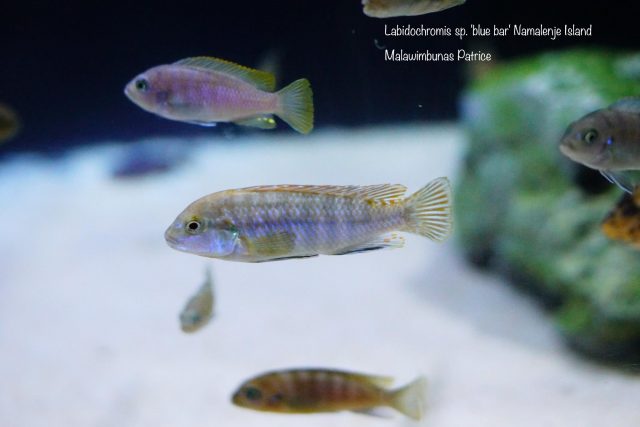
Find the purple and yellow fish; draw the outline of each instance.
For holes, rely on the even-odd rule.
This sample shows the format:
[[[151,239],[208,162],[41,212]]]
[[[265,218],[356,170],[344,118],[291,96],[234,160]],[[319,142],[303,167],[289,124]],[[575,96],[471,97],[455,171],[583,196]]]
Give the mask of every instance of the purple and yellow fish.
[[[312,93],[308,79],[299,79],[275,93],[275,78],[272,74],[242,66],[220,59],[208,57],[195,57],[181,60],[172,64],[156,66],[137,76],[126,85],[125,94],[133,102],[145,110],[168,119],[206,126],[213,126],[219,122],[231,122],[241,125],[273,130],[276,126],[273,114],[286,122],[297,131],[306,134],[312,130],[314,113]]]
[[[426,380],[421,377],[401,388],[393,390],[386,389],[394,380],[390,378],[326,369],[294,369],[269,372],[251,379],[242,384],[232,397],[232,402],[239,406],[255,410],[282,413],[309,413],[334,412],[347,410],[374,414],[374,408],[385,406],[393,408],[415,420],[421,420],[424,411]]]
[[[450,184],[447,178],[438,178],[408,198],[403,198],[407,188],[401,185],[345,186],[315,186],[295,185],[263,186],[217,192],[195,201],[180,214],[165,232],[165,239],[172,248],[202,256],[242,262],[258,262],[315,256],[320,254],[339,255],[403,246],[405,239],[392,232],[401,231],[423,235],[435,241],[443,241],[449,236],[452,221]]]

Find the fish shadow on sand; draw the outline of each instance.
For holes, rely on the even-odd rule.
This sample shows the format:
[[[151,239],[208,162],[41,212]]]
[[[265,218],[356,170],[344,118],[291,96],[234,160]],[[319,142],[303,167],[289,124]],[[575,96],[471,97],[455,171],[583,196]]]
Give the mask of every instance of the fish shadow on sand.
[[[432,258],[431,262],[426,265],[424,273],[412,279],[409,285],[412,291],[440,308],[450,312],[456,317],[462,319],[480,332],[538,350],[548,350],[557,348],[561,339],[542,307],[523,293],[494,275],[482,272],[467,264],[458,251],[454,251],[454,245],[448,244]]]

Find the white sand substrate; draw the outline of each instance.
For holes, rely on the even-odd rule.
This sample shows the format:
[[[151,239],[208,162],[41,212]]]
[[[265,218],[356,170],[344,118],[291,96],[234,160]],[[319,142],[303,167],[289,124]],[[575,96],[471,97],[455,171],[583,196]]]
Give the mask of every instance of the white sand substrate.
[[[412,192],[438,176],[456,177],[465,141],[459,128],[445,126],[370,129],[365,131],[319,131],[309,136],[278,136],[261,131],[229,141],[212,129],[212,137],[190,142],[189,160],[168,174],[125,180],[110,179],[110,167],[123,146],[115,144],[74,151],[59,161],[25,156],[0,164],[0,427],[74,426],[117,427],[227,427],[373,426],[490,427],[640,426],[640,378],[591,364],[567,351],[549,320],[537,305],[496,278],[474,270],[465,263],[452,240],[440,245],[418,236],[407,236],[406,248],[352,255],[254,264],[210,260],[169,249],[162,233],[180,211],[200,196],[220,190],[262,184],[355,184],[402,183]],[[354,414],[284,415],[255,412],[233,406],[229,396],[247,378],[266,370],[293,367],[330,367],[394,376],[399,386],[422,374],[429,378],[428,411],[419,425],[389,409],[387,418]],[[206,264],[212,262],[217,302],[215,319],[201,332],[188,336],[179,329],[178,314],[186,300],[202,283]]]

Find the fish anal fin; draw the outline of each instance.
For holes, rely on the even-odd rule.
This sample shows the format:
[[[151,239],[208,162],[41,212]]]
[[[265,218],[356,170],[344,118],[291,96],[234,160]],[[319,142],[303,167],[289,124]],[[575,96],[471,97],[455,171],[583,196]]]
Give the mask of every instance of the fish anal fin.
[[[342,248],[337,252],[330,254],[333,255],[343,255],[352,254],[371,251],[385,249],[394,249],[403,247],[405,241],[403,237],[394,233],[392,234],[378,236],[373,240],[344,248]]]
[[[371,416],[379,418],[387,419],[391,418],[391,415],[385,412],[380,408],[374,407],[375,408],[371,408],[355,409],[350,411],[352,412],[364,415]]]
[[[303,255],[284,257],[279,257],[270,259],[255,261],[255,263],[269,262],[274,261],[279,261],[295,259],[300,259],[307,258],[316,257],[319,255],[315,254],[317,255]]]
[[[259,89],[271,92],[275,90],[275,77],[270,73],[254,69],[231,62],[213,57],[200,56],[202,57],[196,57],[186,58],[176,62],[173,64],[196,68],[207,71],[213,71],[229,75],[256,86]]]
[[[284,258],[294,250],[296,235],[287,231],[279,231],[281,232],[276,232],[252,239],[248,242],[248,246],[253,253],[262,256],[267,256],[277,258]]]
[[[265,116],[257,116],[238,120],[234,122],[239,125],[257,128],[264,129],[273,129],[276,127],[276,123],[272,115],[267,115]]]
[[[640,113],[640,97],[627,97],[619,100],[612,104],[609,108],[620,111],[624,111],[634,113]]]

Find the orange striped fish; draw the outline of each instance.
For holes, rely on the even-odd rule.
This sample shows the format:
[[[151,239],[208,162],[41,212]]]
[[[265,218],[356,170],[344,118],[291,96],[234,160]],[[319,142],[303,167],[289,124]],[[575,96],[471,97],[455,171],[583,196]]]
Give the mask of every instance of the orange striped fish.
[[[620,241],[627,244],[636,249],[640,249],[640,187],[635,187],[633,194],[624,193],[623,197],[619,201],[603,221],[601,225],[601,229],[604,235],[613,240]]]
[[[232,398],[233,403],[239,406],[260,411],[287,413],[306,413],[335,412],[345,410],[370,413],[377,407],[384,406],[393,408],[415,420],[421,420],[424,408],[424,396],[427,382],[422,376],[400,389],[391,390],[386,389],[394,380],[387,377],[374,376],[342,371],[322,369],[293,369],[269,372],[251,379],[241,385]]]

